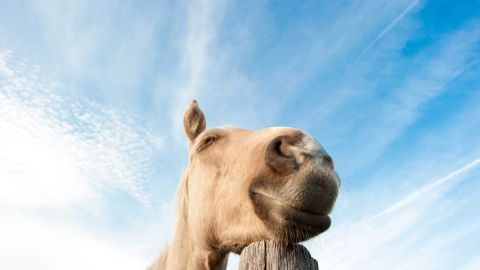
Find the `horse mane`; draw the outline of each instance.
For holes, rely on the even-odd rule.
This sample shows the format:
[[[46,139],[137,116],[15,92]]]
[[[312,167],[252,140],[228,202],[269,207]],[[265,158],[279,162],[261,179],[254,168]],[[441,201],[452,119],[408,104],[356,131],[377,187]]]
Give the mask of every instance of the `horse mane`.
[[[188,173],[184,172],[179,185],[176,192],[176,211],[177,215],[176,220],[176,228],[182,227],[187,229],[188,215],[187,207],[188,203]],[[147,270],[166,269],[169,250],[172,246],[166,246],[162,251],[160,255],[157,259]]]
[[[176,192],[176,205],[177,217],[176,226],[182,225],[186,226],[188,221],[188,206],[188,172],[185,171],[182,177],[178,188]]]

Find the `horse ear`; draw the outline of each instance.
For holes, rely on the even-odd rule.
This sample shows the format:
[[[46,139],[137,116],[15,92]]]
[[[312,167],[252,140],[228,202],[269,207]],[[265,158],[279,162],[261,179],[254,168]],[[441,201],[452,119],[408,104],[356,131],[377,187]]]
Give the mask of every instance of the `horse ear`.
[[[190,141],[194,141],[199,134],[205,130],[206,126],[206,119],[198,104],[196,100],[193,100],[185,110],[183,124],[184,122],[184,129],[186,134]]]

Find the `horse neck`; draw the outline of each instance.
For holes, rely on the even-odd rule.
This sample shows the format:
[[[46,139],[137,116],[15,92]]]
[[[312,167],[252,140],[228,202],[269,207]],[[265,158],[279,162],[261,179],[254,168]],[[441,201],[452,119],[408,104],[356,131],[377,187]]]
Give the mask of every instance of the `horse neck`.
[[[187,217],[188,215],[188,200],[187,196],[188,192],[187,177],[184,177],[180,186],[179,192],[178,209],[178,218],[173,241],[171,245],[164,251],[157,262],[156,270],[170,270],[177,269],[222,270],[226,269],[228,257],[228,253],[223,253],[210,250],[203,248],[208,245],[204,243],[197,243],[192,239]]]
[[[228,254],[216,252],[204,249],[195,244],[189,236],[188,230],[180,226],[177,227],[173,243],[168,248],[162,256],[165,256],[163,263],[164,267],[158,269],[164,269],[168,270],[175,269],[188,269],[211,270],[222,270],[226,269]]]

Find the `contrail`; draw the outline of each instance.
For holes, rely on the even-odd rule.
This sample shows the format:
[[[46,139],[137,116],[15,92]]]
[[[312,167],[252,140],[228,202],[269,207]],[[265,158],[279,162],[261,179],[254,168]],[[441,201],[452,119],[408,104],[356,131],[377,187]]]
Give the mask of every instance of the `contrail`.
[[[405,8],[402,12],[402,13],[397,16],[393,21],[378,34],[375,38],[363,51],[360,55],[355,62],[359,61],[384,35],[390,31],[393,26],[394,26],[407,14],[420,2],[419,0],[415,0],[410,3],[410,5]]]
[[[448,181],[453,179],[457,176],[475,167],[480,164],[480,158],[468,163],[462,167],[454,171],[439,179],[438,179],[407,196],[398,202],[384,210],[372,217],[372,219],[378,218],[394,211],[413,201],[422,195],[431,190],[439,186]]]

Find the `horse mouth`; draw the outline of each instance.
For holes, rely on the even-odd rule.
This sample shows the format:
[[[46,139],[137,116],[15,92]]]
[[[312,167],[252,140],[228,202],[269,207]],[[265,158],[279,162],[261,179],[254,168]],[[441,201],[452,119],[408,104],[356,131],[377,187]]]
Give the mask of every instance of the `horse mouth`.
[[[320,213],[312,209],[304,209],[293,206],[286,202],[277,199],[264,193],[250,190],[250,197],[254,205],[255,211],[268,227],[274,227],[276,231],[282,231],[282,228],[285,229],[286,235],[290,230],[293,234],[280,236],[280,238],[287,239],[287,241],[300,242],[326,231],[331,226],[331,218],[326,214]],[[301,233],[297,233],[296,231],[301,231]]]

